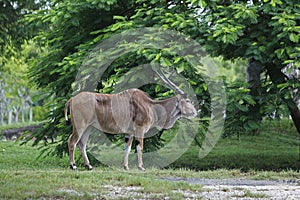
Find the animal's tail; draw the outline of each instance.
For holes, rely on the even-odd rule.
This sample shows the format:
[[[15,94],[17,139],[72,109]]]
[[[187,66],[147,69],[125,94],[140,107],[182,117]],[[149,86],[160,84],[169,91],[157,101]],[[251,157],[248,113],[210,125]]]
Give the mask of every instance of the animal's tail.
[[[70,125],[71,124],[69,119],[68,118],[68,108],[71,102],[71,98],[66,102],[65,106],[64,111],[66,123],[66,125]]]

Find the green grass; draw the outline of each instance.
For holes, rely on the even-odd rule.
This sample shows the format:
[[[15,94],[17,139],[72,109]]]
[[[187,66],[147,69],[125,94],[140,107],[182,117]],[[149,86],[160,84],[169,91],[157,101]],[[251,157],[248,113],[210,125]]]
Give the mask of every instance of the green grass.
[[[232,197],[241,198],[253,198],[257,199],[268,198],[268,195],[267,195],[263,193],[257,193],[257,192],[255,193],[248,190],[247,190],[243,193],[245,194],[239,195],[235,195]]]
[[[41,154],[38,148],[27,145],[20,146],[15,142],[0,142],[0,199],[97,199],[105,198],[110,200],[115,198],[110,194],[111,188],[119,188],[118,191],[126,191],[123,199],[138,198],[146,196],[153,199],[161,199],[168,196],[172,199],[181,199],[185,197],[180,191],[195,192],[201,192],[202,188],[201,185],[194,185],[183,182],[173,182],[162,180],[162,178],[171,177],[200,178],[236,178],[238,177],[256,179],[299,179],[299,173],[291,170],[278,172],[270,171],[257,171],[253,170],[246,172],[242,172],[238,169],[232,170],[218,169],[220,170],[197,171],[186,169],[166,169],[162,170],[153,168],[147,169],[147,172],[141,172],[136,169],[125,171],[121,168],[109,167],[97,167],[92,171],[85,171],[82,167],[77,171],[72,171],[68,169],[68,158],[47,157],[38,159],[36,158]],[[133,193],[126,194],[131,188],[135,188]]]
[[[300,139],[299,135],[293,126],[289,121],[284,120],[282,121],[265,121],[257,135],[243,135],[239,138],[235,137],[227,138],[221,138],[210,153],[204,158],[200,160],[198,156],[200,148],[194,144],[174,163],[170,166],[174,168],[183,167],[199,170],[206,170],[223,168],[230,169],[239,169],[243,171],[253,170],[287,170],[291,169],[296,170],[300,170]]]
[[[20,147],[18,143],[10,142],[0,142],[0,199],[37,199],[41,198],[70,199],[92,199],[105,197],[109,191],[106,190],[107,186],[125,188],[124,190],[131,187],[138,187],[138,191],[137,196],[147,194],[151,197],[157,197],[157,200],[167,195],[171,198],[180,199],[180,194],[174,193],[176,189],[194,191],[201,190],[201,186],[197,185],[190,185],[184,182],[171,182],[159,179],[159,169],[149,169],[149,173],[141,172],[137,170],[132,170],[127,172],[120,168],[102,167],[98,167],[91,171],[80,170],[76,171],[72,171],[68,169],[68,157],[61,158],[49,157],[37,159],[40,153],[39,149],[26,145]]]
[[[198,158],[199,147],[192,145],[187,152],[167,169],[157,169],[148,167],[146,172],[141,172],[133,167],[128,171],[124,171],[121,167],[113,167],[95,166],[94,171],[86,171],[80,166],[78,171],[72,171],[68,169],[68,157],[59,158],[57,157],[42,157],[38,158],[41,152],[39,148],[30,146],[30,144],[20,146],[18,142],[9,142],[0,141],[0,199],[114,199],[116,191],[124,199],[140,198],[145,196],[149,199],[161,199],[167,197],[171,199],[181,199],[186,198],[185,194],[179,191],[195,193],[202,191],[202,185],[190,184],[181,181],[175,182],[168,181],[163,179],[169,177],[200,178],[237,178],[281,180],[281,179],[294,180],[298,181],[300,179],[299,170],[299,137],[292,127],[284,123],[280,123],[266,122],[268,126],[260,130],[259,134],[255,136],[241,136],[240,140],[233,138],[226,138],[220,139],[215,147],[209,155],[203,159]],[[245,191],[244,197],[248,197],[263,198],[264,194],[258,194]]]

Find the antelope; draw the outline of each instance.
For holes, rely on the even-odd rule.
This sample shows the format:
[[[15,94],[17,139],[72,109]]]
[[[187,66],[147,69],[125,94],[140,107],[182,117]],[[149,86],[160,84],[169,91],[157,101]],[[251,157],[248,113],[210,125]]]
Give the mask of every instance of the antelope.
[[[187,98],[185,93],[180,89],[164,75],[159,74],[156,70],[158,75],[169,87],[175,91],[176,95],[170,98],[162,100],[153,100],[143,91],[135,88],[126,90],[116,94],[105,94],[89,92],[82,92],[71,98],[67,101],[64,110],[66,123],[69,123],[68,114],[68,107],[70,110],[70,114],[73,130],[68,142],[70,161],[70,169],[77,170],[74,158],[74,151],[77,144],[80,150],[87,170],[92,170],[92,167],[87,156],[86,150],[86,146],[88,138],[87,127],[93,126],[106,133],[113,134],[125,134],[125,144],[124,169],[128,171],[128,157],[131,150],[132,142],[135,137],[135,141],[138,161],[138,168],[143,171],[145,170],[142,159],[143,143],[144,135],[150,128],[167,129],[172,128],[176,121],[181,117],[190,118],[195,118],[197,115],[197,111],[191,101]]]

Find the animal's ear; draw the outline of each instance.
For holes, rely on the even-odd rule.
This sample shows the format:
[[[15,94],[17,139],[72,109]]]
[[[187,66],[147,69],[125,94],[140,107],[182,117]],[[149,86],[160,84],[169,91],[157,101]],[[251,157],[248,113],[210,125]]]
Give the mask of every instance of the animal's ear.
[[[186,99],[182,98],[181,98],[178,105],[180,110],[183,111],[182,109],[185,107],[186,103]]]
[[[185,94],[178,94],[176,95],[179,101],[180,100],[188,98],[187,97],[187,95]]]

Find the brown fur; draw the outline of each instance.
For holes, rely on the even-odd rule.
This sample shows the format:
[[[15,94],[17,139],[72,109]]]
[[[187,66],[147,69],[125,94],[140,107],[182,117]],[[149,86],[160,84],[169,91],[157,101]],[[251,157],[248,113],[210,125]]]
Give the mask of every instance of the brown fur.
[[[128,170],[128,154],[129,154],[132,142],[132,138],[135,137],[139,144],[137,145],[138,161],[138,167],[143,170],[142,154],[144,134],[151,128],[156,127],[160,129],[167,129],[172,128],[177,119],[181,117],[189,117],[193,118],[197,115],[197,111],[188,99],[183,98],[183,95],[179,95],[163,100],[153,100],[144,92],[138,89],[130,89],[117,94],[103,94],[87,92],[80,93],[68,100],[65,107],[65,118],[68,120],[67,108],[70,107],[70,113],[73,126],[73,132],[68,142],[70,157],[70,165],[72,169],[76,168],[74,161],[74,149],[78,143],[86,166],[88,169],[92,169],[86,154],[86,147],[87,137],[83,137],[86,129],[91,125],[106,133],[117,134],[126,134],[129,138],[126,143],[124,163],[124,167]]]

